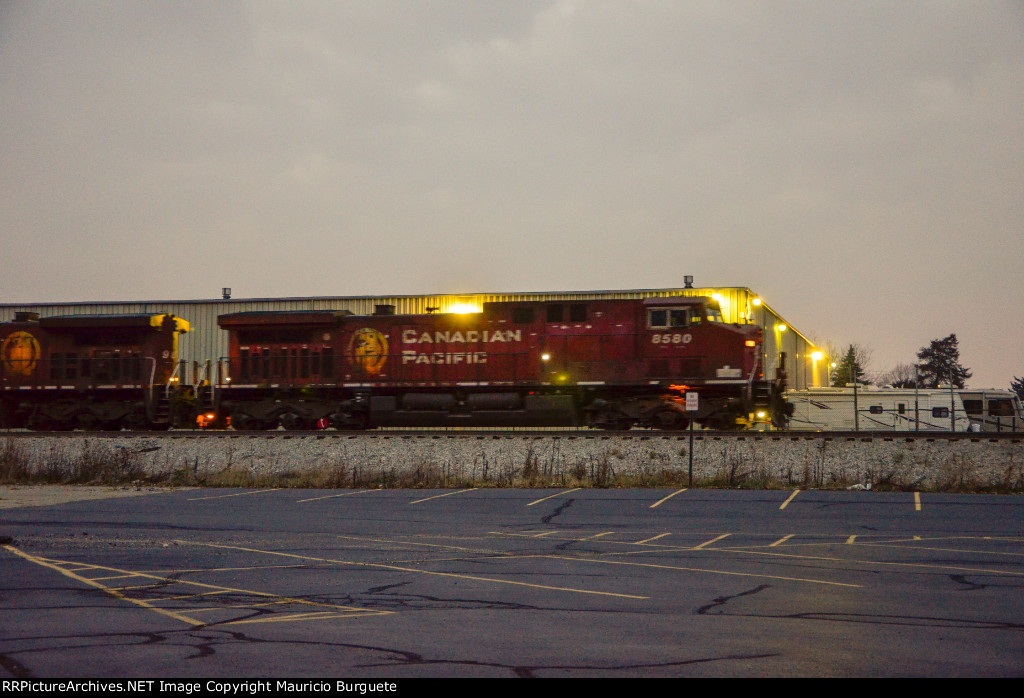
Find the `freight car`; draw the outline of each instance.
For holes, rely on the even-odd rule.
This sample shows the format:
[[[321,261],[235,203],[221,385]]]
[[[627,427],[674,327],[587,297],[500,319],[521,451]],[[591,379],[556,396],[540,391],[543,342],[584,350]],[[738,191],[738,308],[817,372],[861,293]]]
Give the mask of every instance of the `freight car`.
[[[177,355],[178,336],[189,331],[189,323],[170,314],[86,315],[39,318],[35,313],[18,313],[13,322],[0,323],[0,425],[8,428],[25,427],[36,430],[105,429],[164,429],[189,417],[174,413],[180,397]]]
[[[218,418],[238,429],[315,428],[360,429],[387,426],[539,426],[580,425],[606,429],[626,429],[635,426],[671,429],[685,428],[691,420],[711,428],[734,429],[785,419],[784,371],[770,381],[763,373],[762,331],[758,326],[724,323],[718,303],[709,297],[671,297],[624,300],[509,302],[484,303],[482,313],[395,315],[393,306],[379,306],[373,316],[355,316],[342,311],[243,312],[219,316],[219,325],[229,333],[229,355],[219,363],[214,393]],[[699,412],[686,412],[683,395],[694,390],[699,394]]]

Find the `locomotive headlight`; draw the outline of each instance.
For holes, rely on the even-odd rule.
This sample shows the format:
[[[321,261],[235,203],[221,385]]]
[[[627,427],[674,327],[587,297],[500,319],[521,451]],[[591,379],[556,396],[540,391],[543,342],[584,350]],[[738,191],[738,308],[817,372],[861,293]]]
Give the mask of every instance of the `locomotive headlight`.
[[[541,360],[546,362],[550,360],[551,357],[549,353],[544,353],[540,356]]]
[[[762,411],[757,411],[756,415],[758,419],[764,419],[766,416],[766,412]]]

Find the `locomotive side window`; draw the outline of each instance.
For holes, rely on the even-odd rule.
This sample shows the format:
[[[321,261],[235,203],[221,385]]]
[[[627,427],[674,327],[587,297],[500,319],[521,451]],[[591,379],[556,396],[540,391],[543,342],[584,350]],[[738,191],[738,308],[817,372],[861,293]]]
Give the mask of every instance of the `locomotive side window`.
[[[518,324],[530,324],[534,322],[534,315],[533,308],[527,307],[512,308],[512,322]]]
[[[547,322],[551,323],[554,322],[562,322],[563,318],[563,306],[559,304],[551,304],[546,306],[547,316]]]
[[[569,308],[570,322],[583,322],[587,320],[586,305],[584,304],[570,304]]]
[[[690,321],[689,310],[680,308],[674,308],[670,309],[652,309],[648,311],[648,325],[649,329],[662,329],[676,327],[685,327],[689,325]]]

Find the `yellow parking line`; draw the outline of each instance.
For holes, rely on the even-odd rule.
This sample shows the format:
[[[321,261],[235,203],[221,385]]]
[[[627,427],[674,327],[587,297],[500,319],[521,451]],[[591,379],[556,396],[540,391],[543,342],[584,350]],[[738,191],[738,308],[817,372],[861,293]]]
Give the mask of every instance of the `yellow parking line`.
[[[762,574],[756,573],[745,573],[703,568],[695,568],[679,566],[648,563],[628,562],[623,561],[591,558],[575,558],[545,555],[537,557],[545,557],[585,563],[623,565],[651,568],[736,576],[785,580],[790,581],[796,581],[833,586],[860,588],[863,586],[858,584],[835,582],[825,580]]]
[[[636,542],[635,544],[643,544],[651,542],[667,536],[671,535],[671,533],[664,533],[653,537]]]
[[[917,511],[921,511],[921,507],[920,492],[916,491],[914,492],[915,510]]]
[[[554,494],[527,504],[527,506],[532,506],[539,503],[547,500],[553,498],[576,491],[583,488],[574,488],[569,490],[568,490]]]
[[[846,540],[846,544],[854,544],[855,540],[857,537],[857,535],[852,535]]]
[[[148,600],[126,596],[122,590],[153,588],[169,583],[214,590],[208,593],[226,593],[243,594],[263,598],[276,599],[271,604],[296,604],[334,609],[323,613],[334,614],[330,617],[347,617],[351,615],[389,615],[393,612],[330,604],[289,597],[263,592],[217,585],[144,573],[99,566],[93,567],[107,571],[118,572],[154,580],[152,585],[133,587],[108,587],[76,574],[61,567],[59,561],[27,554],[8,544],[1,547],[31,562],[57,571],[66,576],[98,589],[116,598],[193,626],[219,625],[223,623],[208,623],[184,614],[155,606],[175,597],[159,597]],[[189,613],[197,613],[234,608],[246,608],[245,603],[225,606],[194,608],[188,609]],[[280,620],[286,620],[289,616],[285,614]]]
[[[635,599],[648,599],[649,597],[636,595],[545,585],[534,584],[523,582],[471,575],[425,570],[381,563],[351,561],[302,555],[242,547],[192,541],[178,541],[179,543],[279,556],[341,565],[394,570],[410,573],[448,577],[500,584],[504,584],[532,588],[583,594]],[[503,554],[499,559],[511,557]]]
[[[666,496],[654,504],[653,504],[648,508],[654,508],[658,506],[669,499],[680,493],[687,491],[687,488],[683,488]]]
[[[244,496],[276,491],[277,491],[283,488],[273,488],[273,489],[250,491],[229,494],[195,498],[191,498],[185,501],[195,501],[238,496]]]
[[[410,502],[410,504],[414,504],[438,498],[455,495],[456,494],[473,491],[480,488],[472,488],[468,489],[450,492],[430,497],[417,500]]]
[[[724,534],[698,545],[693,548],[694,550],[701,549],[727,537],[728,537],[732,534]]]
[[[780,545],[790,539],[794,537],[795,534],[790,534],[770,544],[768,547],[776,547]]]
[[[798,489],[793,492],[790,496],[779,508],[780,510],[784,510],[788,505],[797,495],[801,491]]]
[[[583,541],[594,540],[611,534],[614,532],[605,532],[588,537],[580,539],[579,540]]]
[[[361,490],[326,496],[310,498],[309,499],[297,500],[296,503],[300,503],[344,496],[383,491],[379,489],[374,490]]]

